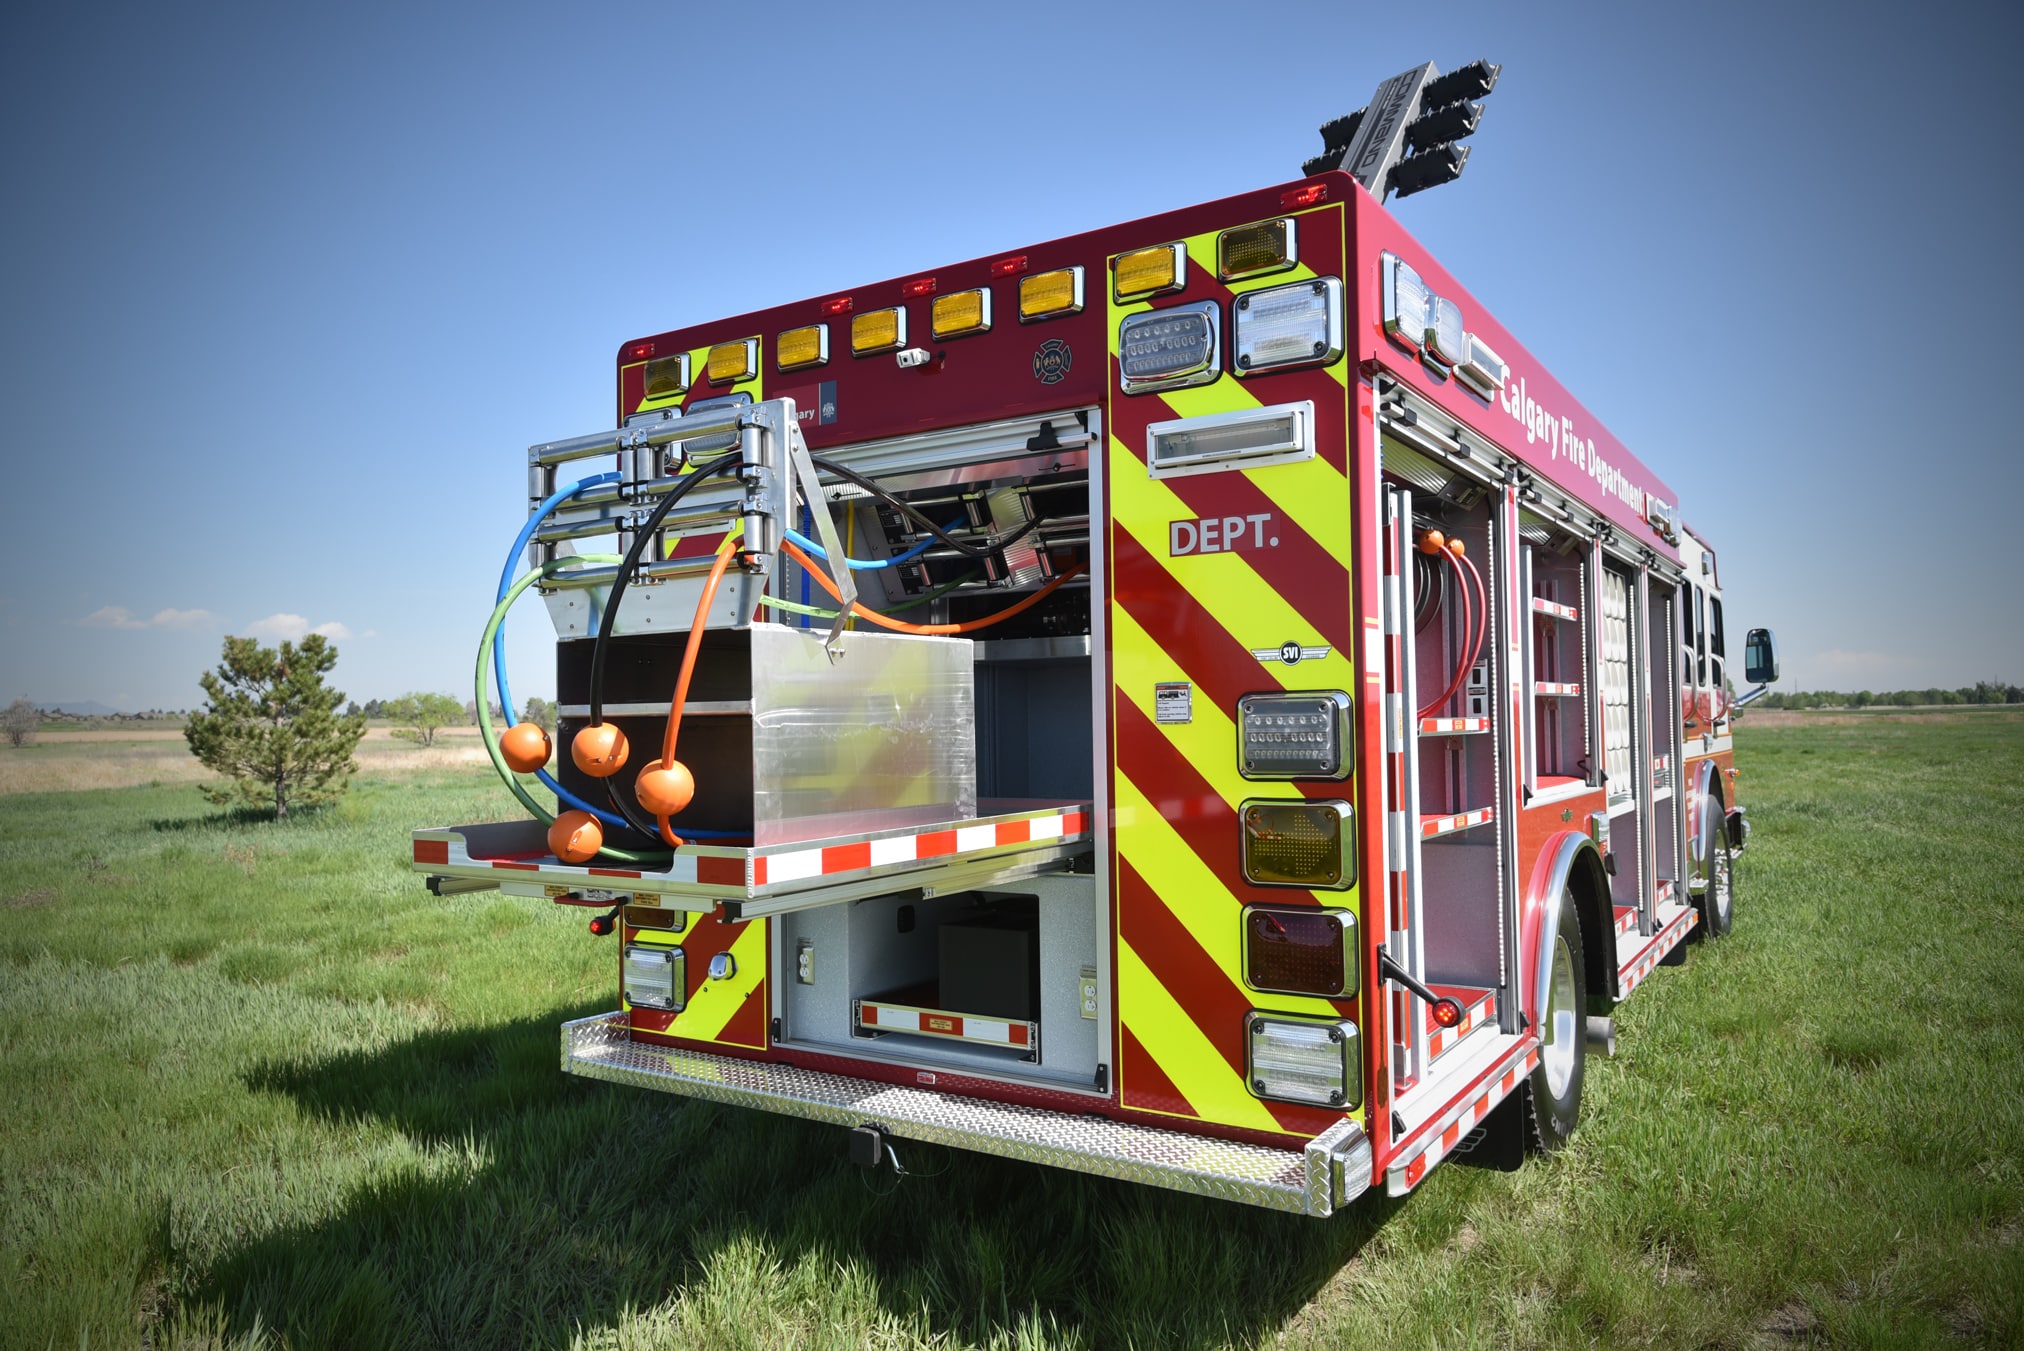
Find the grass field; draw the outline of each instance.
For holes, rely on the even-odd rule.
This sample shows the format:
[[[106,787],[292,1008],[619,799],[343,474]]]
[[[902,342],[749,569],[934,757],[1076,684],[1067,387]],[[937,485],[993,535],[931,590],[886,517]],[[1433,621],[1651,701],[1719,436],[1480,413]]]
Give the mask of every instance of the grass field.
[[[585,936],[580,913],[486,894],[437,901],[405,869],[409,826],[504,815],[504,796],[469,766],[374,759],[344,803],[278,827],[219,814],[187,783],[0,797],[0,1343],[10,1347],[138,1345],[447,1346],[1663,1346],[2021,1344],[2024,1335],[2024,716],[1952,711],[1948,717],[1753,720],[1738,739],[1757,834],[1742,866],[1736,934],[1653,979],[1620,1014],[1620,1056],[1590,1063],[1585,1125],[1569,1150],[1512,1176],[1444,1167],[1403,1204],[1372,1197],[1333,1222],[1302,1220],[928,1147],[903,1151],[912,1178],[864,1177],[847,1165],[841,1131],[563,1077],[556,1069],[556,1023],[613,1004],[612,944]]]

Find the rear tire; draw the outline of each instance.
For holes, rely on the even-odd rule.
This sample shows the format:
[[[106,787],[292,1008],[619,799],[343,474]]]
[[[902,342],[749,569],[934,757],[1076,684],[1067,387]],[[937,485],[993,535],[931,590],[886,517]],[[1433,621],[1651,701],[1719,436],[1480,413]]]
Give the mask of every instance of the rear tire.
[[[1523,1086],[1524,1112],[1534,1150],[1553,1153],[1565,1145],[1577,1127],[1585,1068],[1587,991],[1579,912],[1571,889],[1564,889],[1559,900],[1559,923],[1551,956],[1547,1006],[1540,1011],[1539,1064]]]
[[[1735,892],[1735,861],[1725,826],[1718,826],[1710,859],[1709,880],[1697,902],[1700,913],[1700,927],[1710,938],[1726,937],[1733,928]]]

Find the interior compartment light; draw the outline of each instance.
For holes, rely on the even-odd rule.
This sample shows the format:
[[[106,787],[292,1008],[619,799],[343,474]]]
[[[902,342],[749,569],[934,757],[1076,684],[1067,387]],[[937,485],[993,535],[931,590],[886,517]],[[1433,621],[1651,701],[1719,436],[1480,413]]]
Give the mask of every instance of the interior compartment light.
[[[758,373],[758,338],[748,338],[714,345],[710,350],[706,362],[706,371],[709,381],[714,384],[727,384],[752,378]]]
[[[785,331],[776,337],[776,362],[778,369],[784,372],[820,366],[828,361],[828,325],[818,324]]]
[[[1240,809],[1242,840],[1242,866],[1246,879],[1255,885],[1347,890],[1356,880],[1354,853],[1344,849],[1344,826],[1354,810],[1346,800],[1251,800],[1244,801]]]
[[[905,345],[906,335],[906,316],[903,308],[893,307],[854,315],[851,324],[851,340],[853,355],[864,356],[895,350]]]
[[[1501,392],[1509,376],[1509,365],[1472,332],[1466,340],[1467,357],[1453,372],[1459,379],[1485,398]]]
[[[1290,217],[1238,227],[1221,232],[1218,237],[1218,274],[1226,280],[1287,270],[1297,265],[1297,236],[1294,222]]]
[[[1084,307],[1083,268],[1078,266],[1023,276],[1019,284],[1019,305],[1021,322],[1028,322],[1081,312]]]
[[[1186,283],[1187,255],[1185,242],[1175,242],[1122,254],[1114,262],[1114,296],[1120,301],[1184,289]]]
[[[1429,292],[1418,273],[1395,254],[1381,253],[1381,284],[1385,332],[1397,343],[1415,353],[1419,353],[1427,326]]]
[[[1240,734],[1239,771],[1245,778],[1257,780],[1311,779],[1339,780],[1351,773],[1351,697],[1343,691],[1323,691],[1311,693],[1272,693],[1244,695],[1237,703]]]
[[[1346,1109],[1359,1104],[1361,1097],[1361,1062],[1357,1024],[1351,1021],[1298,1020],[1253,1013],[1246,1020],[1246,1073],[1251,1090],[1256,1096]]]
[[[1249,376],[1290,366],[1329,363],[1341,358],[1344,348],[1343,293],[1340,279],[1327,277],[1244,293],[1233,302],[1233,367],[1238,376]]]
[[[1467,359],[1467,339],[1462,312],[1455,302],[1435,294],[1429,298],[1427,324],[1424,336],[1425,355],[1428,360],[1451,370]]]
[[[931,333],[936,341],[988,331],[991,326],[990,292],[984,289],[974,289],[938,296],[932,301],[930,309]]]
[[[1148,475],[1154,479],[1250,468],[1313,458],[1313,402],[1300,402],[1152,423],[1147,430]]]
[[[1220,305],[1213,300],[1165,309],[1130,314],[1119,322],[1120,374],[1127,394],[1211,383],[1220,375]]]
[[[647,361],[644,373],[644,397],[652,399],[676,396],[686,392],[690,384],[690,358],[687,351]]]
[[[624,951],[623,976],[624,997],[629,1005],[666,1011],[680,1011],[686,1001],[685,953],[678,947],[671,948],[630,945]]]
[[[1349,955],[1356,951],[1354,915],[1350,911],[1250,906],[1243,911],[1245,980],[1252,989],[1334,998],[1353,997],[1358,989],[1358,970]]]

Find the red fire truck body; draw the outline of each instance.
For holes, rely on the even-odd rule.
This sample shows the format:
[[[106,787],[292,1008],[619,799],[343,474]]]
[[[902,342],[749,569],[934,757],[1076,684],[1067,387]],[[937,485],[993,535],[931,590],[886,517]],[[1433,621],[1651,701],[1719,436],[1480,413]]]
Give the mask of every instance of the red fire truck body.
[[[1519,1144],[1555,1148],[1575,1125],[1587,1050],[1614,1044],[1609,1012],[1698,929],[1727,930],[1743,827],[1730,745],[1721,608],[1712,551],[1678,524],[1676,497],[1346,173],[1328,172],[1281,186],[625,343],[617,355],[618,431],[531,450],[536,511],[572,459],[617,463],[620,483],[584,490],[534,532],[534,563],[568,564],[575,540],[658,531],[668,545],[604,616],[611,654],[598,689],[590,649],[617,570],[554,571],[541,584],[557,628],[563,788],[596,805],[627,791],[669,716],[676,657],[697,629],[682,752],[697,785],[664,861],[644,831],[606,830],[634,856],[565,863],[532,824],[417,830],[414,866],[445,892],[487,886],[611,910],[621,930],[621,1009],[563,1029],[566,1071],[852,1126],[869,1162],[888,1138],[926,1140],[1324,1216],[1375,1184],[1401,1195],[1458,1151],[1510,1165]],[[765,446],[775,475],[703,481],[663,523],[640,519],[683,469]],[[868,607],[945,631],[888,636],[811,614],[849,577]],[[567,748],[604,717],[640,748],[616,777],[584,773]],[[703,600],[701,572],[736,519],[747,523],[726,599]],[[818,529],[866,568],[849,574],[774,539]],[[768,515],[754,503],[778,481],[821,484]],[[948,633],[1038,593],[1042,600],[998,626]]]

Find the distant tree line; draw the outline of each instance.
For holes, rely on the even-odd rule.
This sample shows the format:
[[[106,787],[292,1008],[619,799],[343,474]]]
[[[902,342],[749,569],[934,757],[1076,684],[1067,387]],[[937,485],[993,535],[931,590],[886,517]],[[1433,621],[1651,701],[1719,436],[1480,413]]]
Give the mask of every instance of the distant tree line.
[[[2024,686],[1998,681],[1979,681],[1973,685],[1950,689],[1932,688],[1877,692],[1865,690],[1849,692],[1819,691],[1792,692],[1774,691],[1752,706],[1759,708],[1796,710],[1830,708],[1902,707],[1964,705],[1995,705],[2024,703]]]

